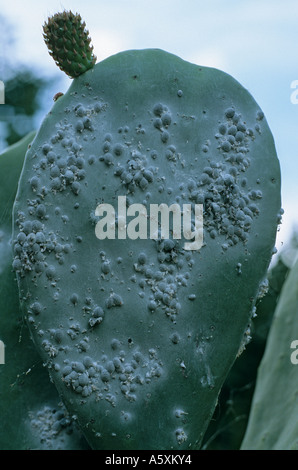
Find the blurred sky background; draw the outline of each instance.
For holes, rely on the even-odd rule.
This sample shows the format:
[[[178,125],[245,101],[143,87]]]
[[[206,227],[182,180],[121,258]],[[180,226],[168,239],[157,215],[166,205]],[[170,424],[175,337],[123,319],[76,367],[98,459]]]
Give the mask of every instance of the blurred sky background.
[[[5,19],[14,39],[11,43],[2,39],[6,33],[3,27],[0,33],[0,45],[7,60],[17,67],[22,63],[48,75],[59,76],[59,85],[45,101],[37,120],[42,119],[53,105],[52,97],[57,91],[65,92],[71,81],[57,67],[48,53],[42,37],[42,26],[48,16],[65,9],[80,13],[87,25],[98,62],[112,54],[128,49],[161,48],[193,63],[215,67],[229,73],[248,89],[264,112],[274,137],[282,173],[282,202],[285,212],[276,245],[278,249],[287,242],[298,222],[298,105],[291,101],[292,90],[291,83],[298,79],[298,0],[292,0],[128,0],[66,0],[62,2],[54,0],[0,0],[1,14]],[[0,65],[0,74],[5,64]]]

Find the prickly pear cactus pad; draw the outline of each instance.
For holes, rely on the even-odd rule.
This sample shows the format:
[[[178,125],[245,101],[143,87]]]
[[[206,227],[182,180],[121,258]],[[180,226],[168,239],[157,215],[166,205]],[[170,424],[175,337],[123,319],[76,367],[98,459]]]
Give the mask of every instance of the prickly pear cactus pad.
[[[272,136],[263,113],[250,94],[233,78],[219,70],[193,65],[165,51],[148,49],[123,52],[104,60],[74,80],[66,94],[58,99],[44,121],[26,157],[14,208],[14,268],[17,275],[22,308],[36,345],[67,408],[75,415],[93,449],[198,449],[215,407],[220,389],[237,355],[245,346],[256,297],[270,262],[281,212],[279,164]],[[196,234],[195,208],[203,206],[203,247],[187,250],[186,235],[179,238],[170,229],[167,237],[162,238],[164,226],[160,220],[160,235],[144,237],[144,223],[150,233],[150,204],[188,205]],[[114,217],[111,223],[100,210],[105,203]],[[120,195],[126,203],[127,215],[118,205]]]
[[[0,437],[0,450],[55,449],[84,449],[88,448],[86,441],[65,409],[54,385],[50,381],[48,371],[42,366],[42,361],[31,340],[28,329],[23,319],[19,308],[17,283],[11,266],[12,260],[11,244],[12,216],[11,212],[26,151],[35,135],[34,130],[18,142],[8,148],[0,154],[0,323],[0,339],[5,345],[5,357],[4,364],[0,363],[0,414],[1,418]]]
[[[297,395],[298,379],[297,349],[298,327],[297,316],[298,282],[298,260],[291,269],[282,289],[266,344],[265,352],[260,365],[248,424],[241,448],[243,450],[298,450],[298,423],[297,419],[298,407]]]

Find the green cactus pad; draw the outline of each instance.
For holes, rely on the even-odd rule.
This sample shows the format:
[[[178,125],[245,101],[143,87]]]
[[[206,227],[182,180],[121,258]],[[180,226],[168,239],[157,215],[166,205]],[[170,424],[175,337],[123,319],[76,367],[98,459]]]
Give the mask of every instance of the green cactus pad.
[[[70,11],[65,11],[48,18],[43,27],[44,34],[43,34],[45,42],[49,50],[50,55],[52,56],[59,68],[72,78],[76,77],[93,67],[96,61],[96,57],[93,53],[93,46],[90,45],[91,40],[85,23],[79,14],[74,14]]]
[[[36,345],[67,408],[75,415],[93,449],[198,449],[212,415],[221,387],[237,355],[245,346],[254,303],[271,258],[281,209],[279,164],[272,136],[263,113],[248,92],[230,76],[218,70],[194,65],[162,50],[126,51],[108,58],[73,81],[67,93],[57,101],[45,119],[26,158],[14,207],[14,261],[23,311]],[[176,239],[171,233],[168,239],[121,239],[124,232],[114,239],[97,239],[95,232],[99,219],[96,209],[99,204],[108,203],[117,210],[118,196],[125,196],[128,208],[137,203],[150,210],[150,204],[192,204],[204,204],[204,245],[200,250],[185,250],[184,239]],[[139,225],[151,219],[139,217]]]
[[[35,130],[0,154],[0,340],[5,344],[4,357],[4,364],[0,362],[0,414],[1,418],[0,437],[0,450],[20,450],[67,449],[72,450],[89,448],[76,424],[63,405],[55,387],[50,381],[48,372],[43,366],[42,361],[33,344],[27,326],[24,322],[19,307],[17,282],[11,267],[12,259],[11,246],[12,208],[23,163],[26,152],[35,135]]]
[[[284,262],[285,254],[290,250],[287,245],[278,255],[267,274],[266,290],[260,291],[260,296],[257,300],[255,308],[255,314],[251,326],[251,340],[239,358],[235,361],[221,390],[217,406],[215,410],[214,415],[205,434],[202,448],[208,450],[239,450],[241,446],[246,430],[250,412],[252,400],[256,382],[257,371],[263,356],[268,335],[279,296],[290,269]],[[291,249],[292,256],[297,254],[297,246],[296,249]]]
[[[241,448],[243,450],[298,450],[298,402],[297,398],[298,382],[298,366],[297,362],[298,338],[297,304],[298,298],[298,261],[291,269],[282,289],[269,334],[264,355],[259,368],[249,421]]]

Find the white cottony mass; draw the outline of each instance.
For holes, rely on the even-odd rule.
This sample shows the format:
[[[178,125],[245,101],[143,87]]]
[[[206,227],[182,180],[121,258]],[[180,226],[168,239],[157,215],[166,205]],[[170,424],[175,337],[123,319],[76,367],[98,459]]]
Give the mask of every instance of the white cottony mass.
[[[149,220],[149,239],[170,239],[170,212],[172,215],[172,235],[174,239],[181,239],[181,232],[186,240],[193,240],[184,243],[184,250],[199,250],[203,244],[203,204],[195,204],[194,215],[194,221],[192,221],[192,209],[191,204],[183,204],[182,211],[179,204],[172,204],[170,207],[165,204],[150,204],[150,214],[147,213],[147,208],[142,204],[131,204],[128,208],[126,202],[126,196],[118,196],[117,219],[116,224],[116,212],[114,208],[111,204],[102,203],[97,206],[94,215],[100,218],[95,227],[95,234],[98,239],[126,239],[127,237],[132,240],[148,238],[148,229],[147,224]],[[126,218],[131,218],[128,222]],[[191,228],[194,224],[194,230]]]

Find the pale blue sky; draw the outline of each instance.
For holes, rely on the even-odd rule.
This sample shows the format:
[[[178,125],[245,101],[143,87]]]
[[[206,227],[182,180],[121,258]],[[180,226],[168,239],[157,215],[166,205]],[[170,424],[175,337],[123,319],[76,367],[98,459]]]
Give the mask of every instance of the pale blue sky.
[[[277,242],[278,249],[288,239],[293,228],[298,222],[298,104],[291,103],[291,83],[298,78],[298,0],[122,0],[66,0],[62,1],[50,0],[14,0],[6,1],[0,0],[1,12],[9,21],[14,28],[16,40],[10,50],[10,55],[17,63],[22,62],[37,67],[47,73],[60,75],[61,79],[59,91],[65,92],[71,82],[57,68],[48,53],[42,37],[42,25],[48,16],[65,9],[79,12],[87,24],[98,61],[123,50],[157,47],[178,55],[184,59],[198,64],[216,67],[230,74],[249,90],[263,110],[273,133],[282,171],[282,197],[285,214]],[[51,101],[45,112],[53,105]]]

